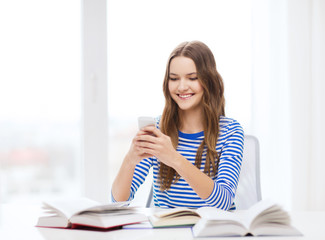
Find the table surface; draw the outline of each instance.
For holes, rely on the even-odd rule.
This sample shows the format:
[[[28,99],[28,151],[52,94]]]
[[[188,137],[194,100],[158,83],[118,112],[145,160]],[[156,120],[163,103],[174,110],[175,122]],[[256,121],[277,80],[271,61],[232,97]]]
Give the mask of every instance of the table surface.
[[[193,239],[192,233],[190,228],[147,229],[125,229],[110,231],[92,231],[64,229],[44,228],[35,227],[38,217],[41,213],[41,208],[37,205],[9,204],[0,205],[0,239],[3,240],[30,239],[36,240],[40,239],[51,240],[71,240],[75,239],[82,240],[90,239],[102,240],[114,239],[119,240],[130,239],[135,240],[139,239],[143,240],[148,239],[153,239],[157,240],[162,239],[167,239],[171,240],[175,239],[180,240],[184,240]],[[325,239],[325,211],[316,212],[291,212],[290,214],[292,218],[293,225],[303,233],[304,237],[257,237],[253,239],[279,240],[284,239],[289,240],[294,239],[298,239],[302,240],[307,239]],[[233,238],[224,238],[227,239],[240,239],[237,237]],[[214,238],[203,238],[210,240]],[[201,238],[194,238],[197,239],[203,239]]]

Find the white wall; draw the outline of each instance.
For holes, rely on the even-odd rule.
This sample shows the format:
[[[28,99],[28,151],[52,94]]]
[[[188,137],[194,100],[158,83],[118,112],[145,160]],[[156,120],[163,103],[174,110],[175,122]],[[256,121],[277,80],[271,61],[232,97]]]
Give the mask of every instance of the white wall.
[[[323,125],[325,112],[324,85],[325,73],[324,48],[325,24],[324,18],[325,10],[324,1],[294,0],[281,1],[277,0],[255,0],[253,4],[253,99],[253,122],[254,134],[260,139],[261,147],[261,164],[262,194],[264,198],[273,198],[286,207],[301,210],[311,209],[316,210],[324,210],[325,190],[322,185],[325,181],[322,171],[325,167],[325,163],[321,154],[324,143],[323,137],[325,133],[325,129]]]
[[[253,133],[260,140],[261,168],[261,177],[262,197],[274,199],[289,208],[291,204],[290,195],[291,197],[291,169],[290,160],[291,156],[290,147],[290,130],[289,126],[290,122],[289,84],[287,80],[287,43],[286,2],[279,0],[272,1],[264,0],[257,0],[252,2],[252,19],[253,31],[252,52],[253,50],[252,69],[253,74],[252,81],[252,105]]]
[[[291,163],[293,171],[292,185],[293,187],[292,204],[295,209],[325,210],[325,191],[324,184],[325,180],[325,176],[323,172],[325,168],[325,162],[322,153],[325,143],[323,136],[325,136],[325,129],[324,125],[325,115],[325,99],[324,95],[325,91],[325,49],[324,45],[325,39],[325,2],[321,0],[301,0],[297,1],[289,0],[288,3],[289,44],[288,48],[289,52],[289,78],[291,89],[291,126],[292,156]]]

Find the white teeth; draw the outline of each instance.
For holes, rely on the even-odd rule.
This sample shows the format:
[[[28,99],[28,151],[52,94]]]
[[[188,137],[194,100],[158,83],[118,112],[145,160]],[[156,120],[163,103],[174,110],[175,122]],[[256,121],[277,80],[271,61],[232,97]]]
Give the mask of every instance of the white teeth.
[[[179,97],[183,98],[187,98],[193,95],[189,94],[186,94],[188,95],[179,95]]]

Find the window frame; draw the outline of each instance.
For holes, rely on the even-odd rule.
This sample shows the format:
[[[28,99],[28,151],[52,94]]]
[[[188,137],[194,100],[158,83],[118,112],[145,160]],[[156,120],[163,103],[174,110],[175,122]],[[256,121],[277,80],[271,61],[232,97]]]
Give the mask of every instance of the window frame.
[[[106,1],[96,0],[83,0],[81,8],[82,40],[82,113],[82,163],[83,195],[98,201],[103,202],[110,200],[108,178],[108,117],[107,94],[107,38],[106,15]]]

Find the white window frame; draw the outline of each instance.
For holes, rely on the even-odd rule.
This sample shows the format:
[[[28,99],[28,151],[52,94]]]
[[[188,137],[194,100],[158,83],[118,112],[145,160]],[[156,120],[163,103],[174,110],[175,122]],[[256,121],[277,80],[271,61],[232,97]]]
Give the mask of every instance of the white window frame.
[[[83,165],[82,170],[83,182],[82,180],[83,191],[83,195],[101,202],[106,202],[110,200],[108,177],[108,118],[107,95],[107,38],[106,15],[106,0],[82,0],[81,18],[82,24],[82,110],[82,158]]]

